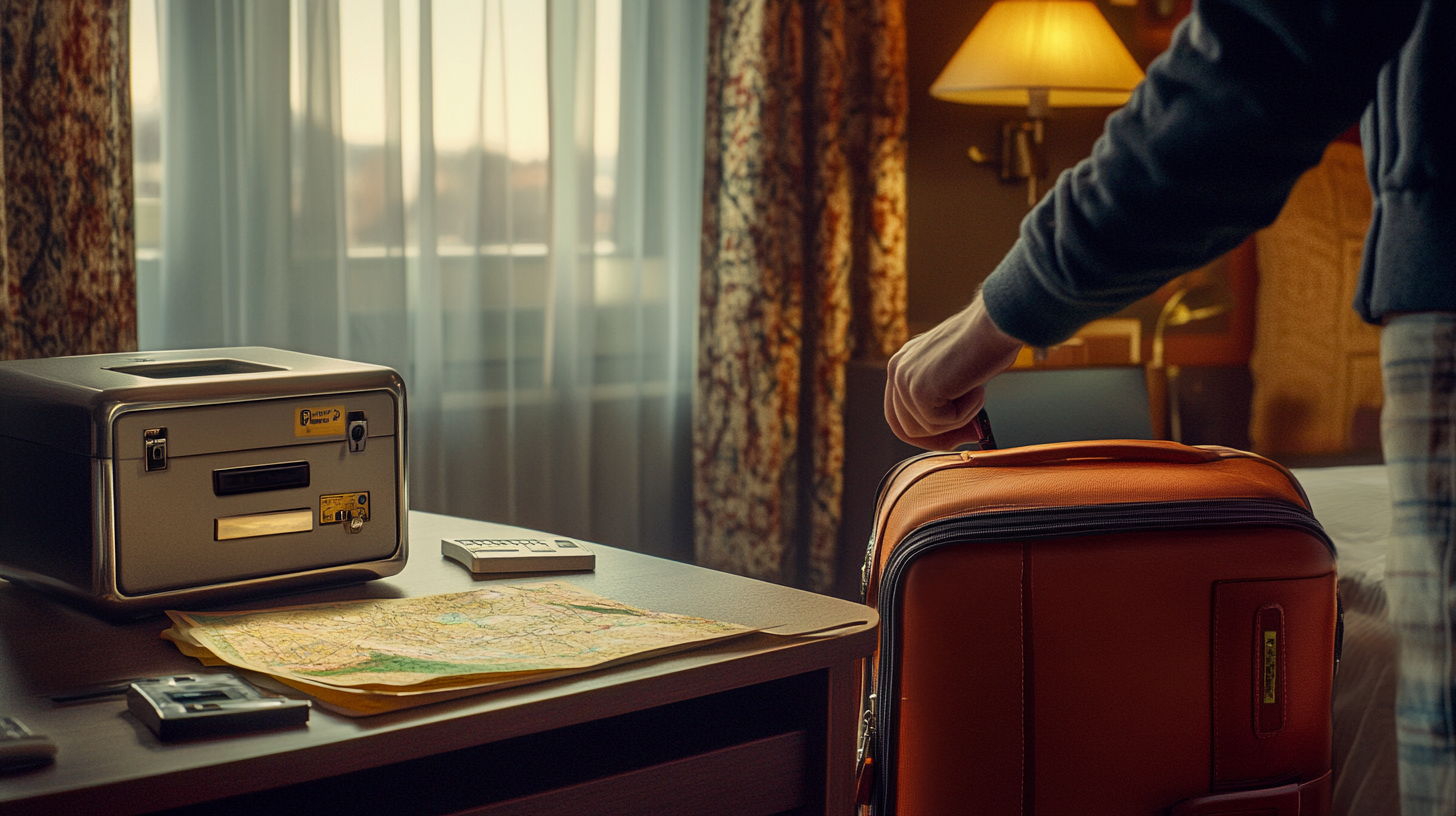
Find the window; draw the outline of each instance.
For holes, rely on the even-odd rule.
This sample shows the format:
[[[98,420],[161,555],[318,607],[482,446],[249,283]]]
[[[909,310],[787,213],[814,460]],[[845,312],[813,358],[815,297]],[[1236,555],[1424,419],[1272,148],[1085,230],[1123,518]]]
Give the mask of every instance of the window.
[[[414,507],[515,523],[612,544],[691,547],[687,449],[701,198],[705,3],[670,0],[298,0],[239,4],[134,0],[132,45],[140,335],[144,349],[262,344],[389,365],[402,372],[409,390],[411,496]]]

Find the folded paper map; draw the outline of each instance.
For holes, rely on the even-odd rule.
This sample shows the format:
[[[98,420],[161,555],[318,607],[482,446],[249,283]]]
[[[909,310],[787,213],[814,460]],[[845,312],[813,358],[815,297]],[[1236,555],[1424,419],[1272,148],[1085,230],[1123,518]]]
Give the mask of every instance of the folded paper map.
[[[585,671],[756,631],[743,625],[635,608],[559,581],[514,585],[497,585],[472,591],[414,598],[358,601],[249,611],[213,613],[167,611],[174,625],[161,635],[207,665],[227,665],[265,675],[315,696],[322,703],[347,715],[371,714]]]

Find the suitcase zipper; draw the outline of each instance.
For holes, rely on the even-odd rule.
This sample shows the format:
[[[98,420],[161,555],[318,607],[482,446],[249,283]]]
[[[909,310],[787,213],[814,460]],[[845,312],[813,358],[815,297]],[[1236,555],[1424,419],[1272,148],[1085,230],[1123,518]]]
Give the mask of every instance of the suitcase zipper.
[[[873,518],[878,519],[885,497],[886,487],[890,484],[910,465],[928,458],[940,456],[960,458],[958,454],[936,451],[929,451],[906,458],[895,465],[880,479],[876,491],[876,504]],[[868,603],[868,589],[873,569],[876,552],[877,524],[872,529],[867,545],[861,573],[861,602]]]
[[[872,797],[873,785],[873,758],[876,726],[874,710],[876,700],[875,695],[870,694],[859,727],[855,772],[856,788],[856,806],[869,805]]]
[[[973,460],[977,451],[931,451],[913,456],[899,462],[882,477],[877,487],[874,517],[877,521],[867,543],[861,574],[861,601],[867,605],[870,601],[868,592],[872,580],[877,552],[878,520],[881,516],[887,490],[893,483],[909,466],[927,459],[939,457],[945,460],[943,467],[927,469],[916,477],[923,478],[946,467],[963,465]],[[1239,458],[1263,461],[1282,472],[1307,509],[1309,502],[1307,495],[1297,479],[1285,468],[1259,455],[1223,446],[1194,446],[1191,450],[1199,450],[1214,454],[1216,458],[1225,460]],[[975,419],[981,426],[983,440],[989,445],[985,450],[997,451],[984,408]]]
[[[1333,555],[1336,549],[1324,530],[1305,509],[1278,502],[1256,499],[1234,499],[1214,501],[1186,501],[1024,509],[965,514],[928,522],[907,535],[888,557],[881,579],[877,608],[881,617],[881,644],[878,671],[870,696],[871,704],[864,714],[861,747],[873,778],[873,813],[889,814],[888,804],[894,800],[894,773],[896,744],[894,658],[898,648],[896,612],[900,575],[915,559],[942,546],[959,543],[990,543],[1002,540],[1040,539],[1125,532],[1141,532],[1215,526],[1224,528],[1273,526],[1299,529],[1320,539]],[[1337,623],[1334,663],[1337,670],[1341,648],[1340,635],[1342,620]],[[867,557],[865,586],[872,565]],[[903,465],[921,459],[924,455],[907,460]],[[869,552],[875,552],[873,534]]]

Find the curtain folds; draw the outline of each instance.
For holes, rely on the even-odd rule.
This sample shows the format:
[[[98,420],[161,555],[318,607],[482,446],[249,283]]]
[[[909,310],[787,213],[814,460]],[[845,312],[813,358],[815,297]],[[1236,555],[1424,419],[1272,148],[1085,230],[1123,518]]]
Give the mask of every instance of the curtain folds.
[[[129,74],[128,3],[123,0],[6,0],[0,4],[0,97],[3,120],[3,176],[0,180],[0,354],[0,359],[128,351],[137,348]]]
[[[702,279],[694,434],[696,556],[704,565],[823,592],[832,590],[842,481],[845,364],[853,357],[883,360],[905,340],[905,38],[902,0],[801,3],[790,0],[713,0],[710,10]]]
[[[161,62],[161,242],[155,272],[143,284],[144,348],[264,345],[389,365],[403,374],[408,390],[411,507],[496,521],[682,558],[691,539],[689,418],[698,269],[706,3],[658,0],[158,0]]]

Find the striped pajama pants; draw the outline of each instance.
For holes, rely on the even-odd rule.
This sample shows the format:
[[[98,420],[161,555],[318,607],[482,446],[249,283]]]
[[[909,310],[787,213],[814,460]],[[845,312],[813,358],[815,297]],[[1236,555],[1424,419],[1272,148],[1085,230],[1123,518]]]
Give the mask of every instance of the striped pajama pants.
[[[1456,665],[1456,541],[1453,537],[1453,519],[1456,515],[1456,314],[1424,313],[1396,317],[1382,329],[1381,354],[1385,401],[1382,413],[1382,440],[1391,487],[1392,527],[1385,582],[1399,657],[1399,685],[1396,716],[1398,736],[1401,797],[1404,816],[1453,816],[1456,812]]]

